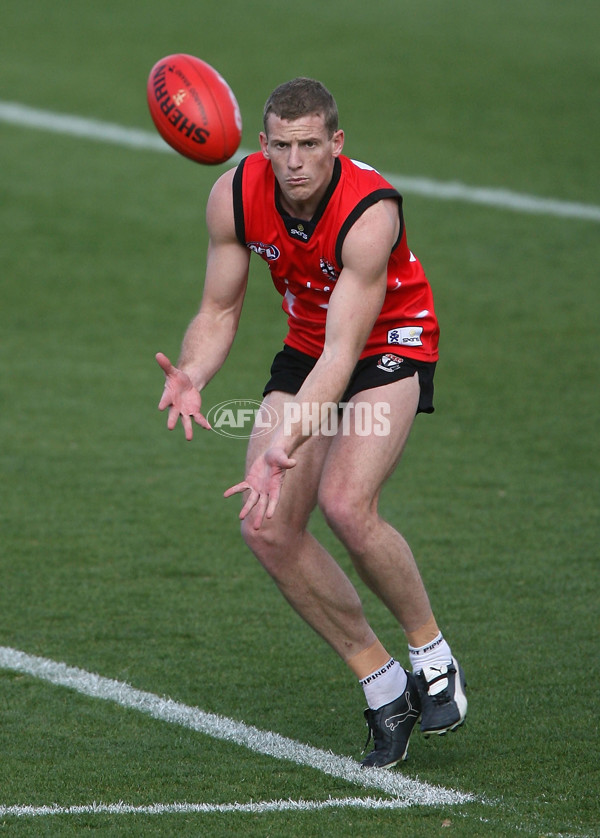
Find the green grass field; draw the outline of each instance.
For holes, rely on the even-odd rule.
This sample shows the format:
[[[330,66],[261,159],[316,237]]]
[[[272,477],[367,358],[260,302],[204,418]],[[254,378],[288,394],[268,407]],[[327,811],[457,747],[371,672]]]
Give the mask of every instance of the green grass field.
[[[379,2],[213,3],[106,0],[97,4],[4,0],[2,9],[0,101],[154,132],[144,99],[147,74],[157,59],[171,52],[193,52],[218,67],[236,91],[244,119],[243,148],[255,149],[263,101],[275,85],[300,73],[321,78],[337,96],[348,153],[392,174],[554,199],[559,209],[527,211],[405,191],[408,237],[433,283],[442,330],[434,417],[419,417],[403,463],[386,488],[381,511],[406,535],[418,558],[437,616],[468,675],[469,721],[458,734],[435,741],[413,735],[409,761],[393,774],[473,795],[472,803],[359,808],[358,799],[393,800],[393,795],[207,735],[5,666],[0,669],[0,833],[9,835],[246,836],[600,836],[598,537],[599,533],[598,346],[600,227],[599,4],[586,0]],[[245,443],[204,432],[188,445],[156,409],[163,383],[154,352],[176,356],[183,331],[200,300],[205,253],[204,204],[220,168],[199,167],[181,157],[0,121],[1,328],[0,647],[63,663],[350,759],[359,759],[365,736],[362,691],[335,657],[290,610],[238,537],[237,502],[223,500],[221,491],[242,477]],[[237,341],[224,369],[205,392],[205,407],[230,398],[257,399],[285,328],[267,272],[256,263]],[[359,585],[373,628],[405,664],[405,645],[390,615]],[[91,811],[91,805],[123,803],[136,808],[168,803],[206,804],[206,811]],[[346,800],[338,808],[247,810],[249,802]],[[344,554],[317,515],[312,527],[353,577]],[[560,214],[573,204],[596,207],[589,218]]]

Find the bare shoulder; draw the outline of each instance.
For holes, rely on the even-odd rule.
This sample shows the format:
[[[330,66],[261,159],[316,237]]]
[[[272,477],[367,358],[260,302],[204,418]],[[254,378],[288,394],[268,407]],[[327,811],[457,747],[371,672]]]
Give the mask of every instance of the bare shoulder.
[[[342,256],[345,265],[356,262],[362,263],[371,261],[375,264],[386,264],[400,231],[400,220],[397,202],[393,199],[384,199],[367,208],[352,226],[347,235],[343,245]]]
[[[209,234],[213,240],[223,240],[235,238],[235,227],[232,184],[236,169],[231,169],[220,176],[211,189],[206,208],[206,217]]]
[[[385,237],[391,229],[392,234],[397,234],[400,222],[398,208],[398,204],[395,199],[385,198],[368,207],[360,216],[353,225],[348,235],[354,233],[357,238],[364,237],[369,237],[376,231],[380,231]]]

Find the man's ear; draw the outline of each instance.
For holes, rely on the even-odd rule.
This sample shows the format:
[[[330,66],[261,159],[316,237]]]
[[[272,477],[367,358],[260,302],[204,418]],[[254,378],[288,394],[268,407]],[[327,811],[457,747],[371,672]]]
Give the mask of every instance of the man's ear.
[[[338,157],[342,152],[343,147],[344,143],[344,132],[342,129],[338,129],[333,135],[332,139],[333,145],[333,156]]]
[[[259,140],[262,153],[265,158],[269,160],[268,145],[268,139],[265,133],[262,130],[259,134]]]

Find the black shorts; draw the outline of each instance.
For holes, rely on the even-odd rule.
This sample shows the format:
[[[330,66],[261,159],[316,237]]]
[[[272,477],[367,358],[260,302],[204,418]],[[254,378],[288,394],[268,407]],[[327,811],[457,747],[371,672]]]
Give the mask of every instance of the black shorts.
[[[384,353],[367,357],[358,361],[340,402],[347,402],[355,395],[361,391],[378,387],[418,374],[420,387],[420,395],[417,413],[434,413],[433,399],[434,387],[433,382],[436,363],[420,361],[391,353]],[[281,391],[295,395],[299,390],[318,360],[286,345],[275,357],[270,370],[271,376],[264,389],[263,396],[272,391]]]

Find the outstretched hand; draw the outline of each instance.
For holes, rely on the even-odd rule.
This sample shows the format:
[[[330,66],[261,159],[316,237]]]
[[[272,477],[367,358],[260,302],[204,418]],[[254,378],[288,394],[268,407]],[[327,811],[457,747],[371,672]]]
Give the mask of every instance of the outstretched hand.
[[[165,373],[165,384],[163,393],[158,406],[159,410],[169,409],[167,424],[168,429],[173,431],[180,417],[187,441],[193,439],[193,427],[192,420],[205,429],[210,430],[211,426],[201,412],[201,397],[188,375],[173,365],[164,353],[156,353],[156,360]]]
[[[272,518],[278,503],[286,471],[296,466],[296,460],[288,457],[283,448],[274,447],[269,449],[255,460],[249,470],[245,480],[226,490],[223,496],[227,497],[249,490],[249,494],[239,516],[242,520],[247,517],[250,512],[254,511],[254,528],[259,530],[265,518]]]

